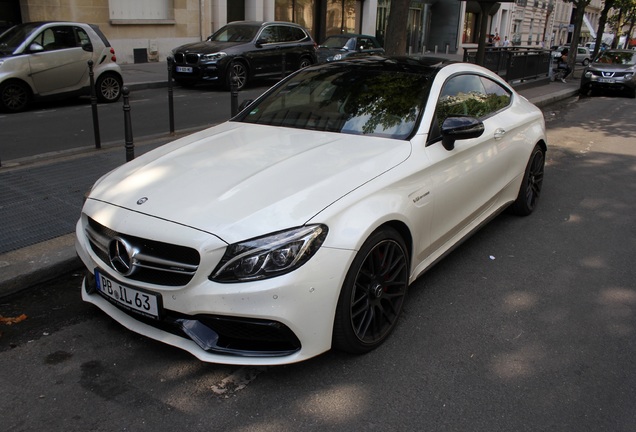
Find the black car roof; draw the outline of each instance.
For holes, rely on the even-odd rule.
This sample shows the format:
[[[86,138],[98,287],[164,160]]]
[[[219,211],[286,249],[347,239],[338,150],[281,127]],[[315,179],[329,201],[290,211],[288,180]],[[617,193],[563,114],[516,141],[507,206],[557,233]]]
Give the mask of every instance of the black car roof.
[[[359,68],[373,68],[387,70],[412,72],[415,73],[430,73],[435,74],[445,66],[458,62],[444,58],[424,56],[419,57],[399,56],[370,56],[361,58],[345,59],[340,61],[313,66],[312,68],[318,68],[322,67],[327,68],[350,67]]]

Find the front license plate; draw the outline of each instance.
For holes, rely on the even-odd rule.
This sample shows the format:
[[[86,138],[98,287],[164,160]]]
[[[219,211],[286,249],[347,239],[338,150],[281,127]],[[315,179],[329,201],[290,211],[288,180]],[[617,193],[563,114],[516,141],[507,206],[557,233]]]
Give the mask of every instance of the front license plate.
[[[599,82],[604,83],[615,83],[615,80],[613,79],[605,78],[601,78],[600,77]]]
[[[97,290],[105,297],[115,303],[127,309],[155,319],[159,319],[159,295],[124,286],[112,279],[102,274],[96,268],[95,274]]]
[[[177,66],[176,69],[177,72],[184,73],[191,73],[193,72],[193,68],[191,67]]]

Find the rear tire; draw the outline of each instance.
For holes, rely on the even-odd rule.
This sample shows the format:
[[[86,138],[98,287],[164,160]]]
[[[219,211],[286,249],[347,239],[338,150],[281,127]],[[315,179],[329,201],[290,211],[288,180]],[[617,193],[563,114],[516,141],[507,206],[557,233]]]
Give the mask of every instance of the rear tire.
[[[25,84],[19,81],[9,81],[4,83],[0,87],[0,109],[6,112],[15,113],[26,110],[31,101],[31,92],[29,87]]]
[[[400,235],[393,229],[387,227],[374,232],[365,242],[354,259],[345,279],[337,305],[333,334],[333,348],[354,354],[363,354],[376,348],[384,342],[395,327],[402,309],[409,282],[409,260],[406,246]]]
[[[118,101],[121,95],[123,82],[121,77],[113,73],[105,73],[100,75],[95,84],[95,89],[97,98],[100,102],[107,103],[112,103]]]
[[[544,151],[540,145],[536,145],[533,150],[529,159],[523,178],[518,196],[514,203],[510,207],[510,211],[514,214],[521,216],[526,216],[532,213],[536,207],[542,188],[544,174],[545,156]]]

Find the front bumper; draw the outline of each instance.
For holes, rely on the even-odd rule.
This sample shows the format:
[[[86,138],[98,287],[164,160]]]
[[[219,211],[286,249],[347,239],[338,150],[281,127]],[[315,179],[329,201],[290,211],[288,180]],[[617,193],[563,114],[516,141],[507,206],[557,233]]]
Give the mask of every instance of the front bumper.
[[[148,337],[188,351],[202,361],[238,365],[274,365],[298,362],[318,355],[330,349],[336,304],[345,275],[355,252],[322,247],[311,260],[293,272],[278,277],[253,282],[222,284],[210,281],[208,276],[224,252],[224,245],[216,240],[200,246],[201,262],[195,276],[184,286],[162,286],[134,280],[117,273],[95,253],[86,236],[86,217],[84,214],[76,226],[76,250],[89,272],[82,286],[82,299],[98,307],[127,328]],[[94,269],[124,286],[159,293],[162,306],[159,320],[144,317],[120,307],[98,293],[94,289]],[[154,221],[153,231],[160,237],[165,233],[179,231],[176,236],[187,241],[190,228],[178,227],[168,221]],[[149,217],[141,215],[131,215],[135,226]],[[201,240],[201,232],[192,232],[190,238]],[[173,235],[155,240],[171,241]]]

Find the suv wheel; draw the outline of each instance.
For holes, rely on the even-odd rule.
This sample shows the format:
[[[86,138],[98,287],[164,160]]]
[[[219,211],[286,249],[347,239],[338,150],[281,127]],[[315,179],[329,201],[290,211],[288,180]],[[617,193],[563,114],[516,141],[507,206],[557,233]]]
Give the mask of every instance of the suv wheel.
[[[237,90],[241,90],[246,86],[248,77],[248,72],[247,68],[243,62],[236,61],[231,63],[227,73],[227,82],[226,84],[228,89],[232,89],[231,88],[233,77],[236,77]]]
[[[18,81],[10,81],[2,84],[0,87],[0,107],[3,111],[10,112],[17,112],[24,111],[29,105],[31,97],[31,93],[29,87],[25,84]]]
[[[311,59],[307,57],[304,57],[300,59],[299,69],[302,69],[311,65],[312,65],[312,61]]]
[[[120,98],[122,90],[122,79],[118,75],[111,73],[103,73],[97,80],[95,85],[97,98],[101,102],[109,103],[116,102]]]

